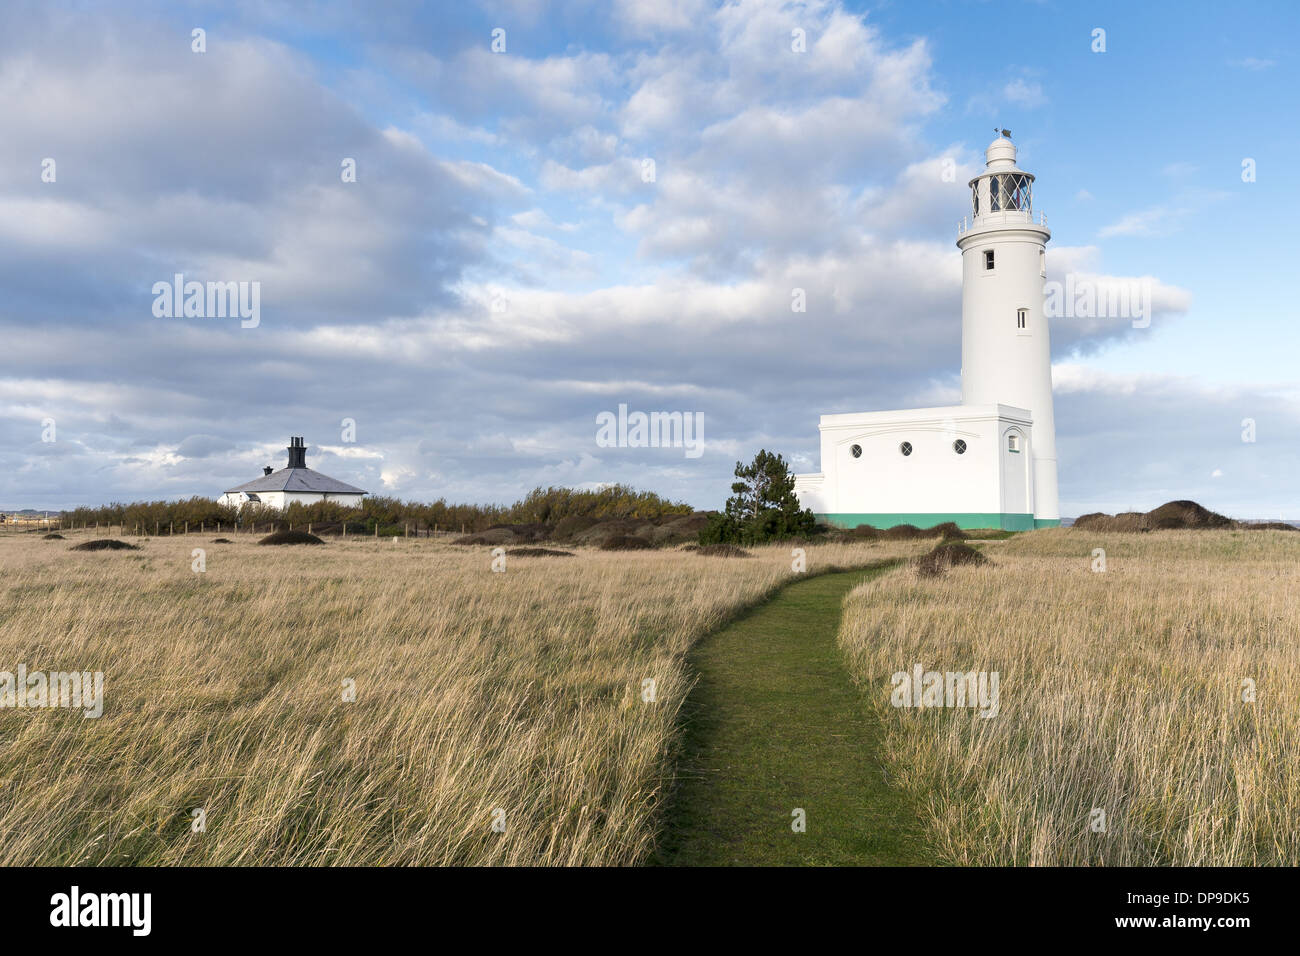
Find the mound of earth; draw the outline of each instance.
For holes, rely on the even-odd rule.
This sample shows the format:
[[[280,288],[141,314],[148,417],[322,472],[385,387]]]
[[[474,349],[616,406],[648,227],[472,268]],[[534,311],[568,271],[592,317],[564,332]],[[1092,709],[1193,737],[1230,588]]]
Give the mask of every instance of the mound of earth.
[[[551,549],[540,547],[523,547],[519,548],[508,549],[505,554],[509,557],[567,557],[576,556],[573,552]]]
[[[987,557],[971,546],[960,543],[946,543],[938,546],[917,561],[917,573],[923,577],[932,577],[939,576],[952,567],[963,565],[987,565],[991,563]]]
[[[754,556],[751,553],[737,546],[723,543],[699,547],[698,550],[699,555],[722,557],[741,557],[745,558]]]
[[[140,550],[136,546],[120,540],[107,538],[98,538],[74,546],[69,550],[80,551],[125,550]]]
[[[42,540],[64,540],[64,536],[56,532],[52,532],[42,536]]]
[[[1187,500],[1179,500],[1166,503],[1148,512],[1125,512],[1113,515],[1102,513],[1092,513],[1081,516],[1075,520],[1073,527],[1082,530],[1101,532],[1148,532],[1154,530],[1181,529],[1233,529],[1246,527],[1246,525],[1207,509],[1195,502]]]
[[[285,545],[308,544],[316,545],[326,543],[314,534],[299,530],[284,530],[272,533],[258,541],[258,545]]]
[[[653,547],[649,541],[642,537],[631,535],[619,535],[607,539],[600,546],[601,550],[611,551],[646,550]]]

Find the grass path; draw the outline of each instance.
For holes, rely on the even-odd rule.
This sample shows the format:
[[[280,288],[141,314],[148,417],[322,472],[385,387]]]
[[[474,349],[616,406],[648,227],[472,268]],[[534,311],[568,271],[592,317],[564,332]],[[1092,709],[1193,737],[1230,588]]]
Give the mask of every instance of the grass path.
[[[678,781],[667,808],[665,831],[652,862],[670,865],[902,865],[933,862],[923,858],[919,822],[906,798],[889,785],[876,756],[880,726],[867,711],[842,662],[837,637],[843,599],[852,587],[887,570],[880,568],[831,573],[798,582],[703,641],[690,660],[698,682],[684,708],[684,752],[678,764]],[[806,833],[791,830],[795,807],[806,811]]]

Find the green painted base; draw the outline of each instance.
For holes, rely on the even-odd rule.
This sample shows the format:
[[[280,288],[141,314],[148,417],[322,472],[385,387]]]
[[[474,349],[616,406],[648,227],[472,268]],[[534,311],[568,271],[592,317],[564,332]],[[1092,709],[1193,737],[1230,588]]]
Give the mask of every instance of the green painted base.
[[[1060,526],[1060,519],[1035,519],[1032,514],[1006,513],[929,513],[901,514],[838,513],[834,514],[816,514],[819,521],[838,527],[851,528],[864,524],[883,529],[908,523],[925,529],[941,523],[952,522],[964,529],[986,528],[1016,531],[1032,530],[1038,527]]]

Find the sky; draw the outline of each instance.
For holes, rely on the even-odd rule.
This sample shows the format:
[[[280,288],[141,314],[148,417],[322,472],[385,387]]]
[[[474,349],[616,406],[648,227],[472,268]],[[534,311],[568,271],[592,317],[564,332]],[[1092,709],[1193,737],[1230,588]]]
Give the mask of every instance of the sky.
[[[1153,314],[1148,327],[1109,317],[1051,320],[1062,515],[1140,509],[1187,497],[1234,517],[1300,517],[1300,395],[1295,368],[1294,226],[1300,219],[1300,8],[1291,3],[783,2],[488,0],[475,4],[272,2],[83,4],[6,2],[0,19],[0,508],[47,508],[218,494],[285,462],[289,436],[305,436],[310,466],[374,493],[418,500],[512,502],[535,486],[593,487],[618,481],[710,509],[723,505],[735,463],[765,448],[783,453],[798,472],[818,470],[818,415],[959,403],[961,295],[957,228],[995,128],[1009,128],[1050,225],[1048,279],[1110,283],[1149,280]],[[603,447],[596,418],[620,408],[702,415],[703,449]],[[159,315],[158,285],[186,281],[257,284],[257,317]],[[802,289],[807,311],[792,312],[793,289]]]

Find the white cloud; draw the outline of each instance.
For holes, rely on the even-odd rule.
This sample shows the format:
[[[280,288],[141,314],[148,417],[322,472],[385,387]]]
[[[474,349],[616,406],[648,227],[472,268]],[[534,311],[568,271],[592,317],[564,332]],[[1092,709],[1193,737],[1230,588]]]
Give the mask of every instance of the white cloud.
[[[1028,81],[1022,78],[1017,78],[1004,85],[1002,92],[1005,100],[1027,109],[1037,108],[1047,103],[1047,98],[1040,83]]]

